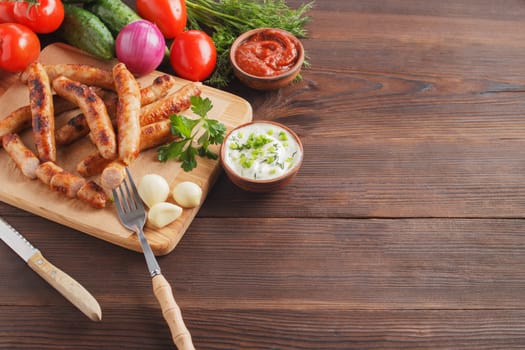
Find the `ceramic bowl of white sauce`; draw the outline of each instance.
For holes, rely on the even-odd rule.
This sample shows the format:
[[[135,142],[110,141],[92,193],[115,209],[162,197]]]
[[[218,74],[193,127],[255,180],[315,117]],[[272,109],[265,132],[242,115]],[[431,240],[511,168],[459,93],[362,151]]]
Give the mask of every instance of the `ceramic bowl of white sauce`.
[[[299,137],[290,129],[282,124],[270,121],[254,121],[237,127],[230,131],[225,138],[221,148],[221,164],[229,179],[239,187],[247,191],[260,192],[266,192],[278,189],[289,183],[295,176],[301,166],[303,158],[303,148]]]

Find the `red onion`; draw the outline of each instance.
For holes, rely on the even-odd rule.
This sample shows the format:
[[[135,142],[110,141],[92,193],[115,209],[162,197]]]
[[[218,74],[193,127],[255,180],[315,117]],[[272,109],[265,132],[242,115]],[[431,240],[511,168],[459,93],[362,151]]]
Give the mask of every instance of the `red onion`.
[[[119,61],[123,62],[131,72],[139,76],[147,74],[153,71],[159,66],[163,59],[165,51],[165,40],[162,34],[156,25],[146,20],[138,20],[125,26],[119,33],[116,39],[116,55]]]

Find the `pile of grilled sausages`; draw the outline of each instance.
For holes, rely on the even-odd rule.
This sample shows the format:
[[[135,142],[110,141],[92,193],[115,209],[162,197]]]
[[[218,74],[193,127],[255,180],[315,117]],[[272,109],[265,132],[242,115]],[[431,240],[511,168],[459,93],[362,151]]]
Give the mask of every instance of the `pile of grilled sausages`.
[[[118,186],[125,178],[125,167],[133,162],[138,156],[140,151],[161,145],[172,140],[169,116],[190,108],[190,97],[201,94],[200,83],[189,83],[174,92],[170,92],[176,80],[169,75],[159,75],[149,86],[142,88],[123,63],[116,63],[111,71],[84,64],[64,64],[46,65],[35,61],[20,76],[21,81],[28,86],[30,105],[21,107],[0,120],[0,136],[4,148],[24,175],[30,179],[38,179],[55,191],[72,198],[78,198],[96,208],[105,208],[108,198],[107,193]],[[76,174],[63,169],[57,162],[57,146],[66,145],[88,136],[94,145],[94,153],[77,163]],[[36,154],[23,143],[17,133],[32,128]],[[61,127],[55,128],[55,117],[74,109],[80,109],[80,113],[70,119]]]

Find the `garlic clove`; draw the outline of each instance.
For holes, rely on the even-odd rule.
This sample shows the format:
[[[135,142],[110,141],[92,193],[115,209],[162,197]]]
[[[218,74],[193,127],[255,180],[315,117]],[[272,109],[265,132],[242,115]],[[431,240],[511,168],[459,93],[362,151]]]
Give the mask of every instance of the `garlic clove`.
[[[172,192],[172,196],[176,203],[185,208],[192,208],[197,206],[201,203],[202,195],[202,190],[200,186],[195,183],[189,181],[185,181],[180,183],[175,186]]]
[[[166,226],[174,221],[181,216],[183,209],[179,206],[172,203],[164,202],[159,202],[152,206],[148,213],[148,223],[158,228],[162,228]]]
[[[165,179],[161,176],[157,174],[148,174],[143,176],[139,183],[137,188],[139,195],[146,205],[150,208],[157,203],[166,201],[168,197],[170,192],[169,185]]]

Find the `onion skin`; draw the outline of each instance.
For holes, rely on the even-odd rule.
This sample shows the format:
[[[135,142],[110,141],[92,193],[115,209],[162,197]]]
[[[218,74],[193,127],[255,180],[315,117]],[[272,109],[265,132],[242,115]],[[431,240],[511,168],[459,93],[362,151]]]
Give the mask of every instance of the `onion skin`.
[[[127,25],[121,30],[117,36],[115,49],[118,60],[126,64],[127,68],[135,75],[140,76],[150,73],[156,69],[161,63],[164,57],[166,43],[164,37],[156,25],[146,20],[137,20]]]

